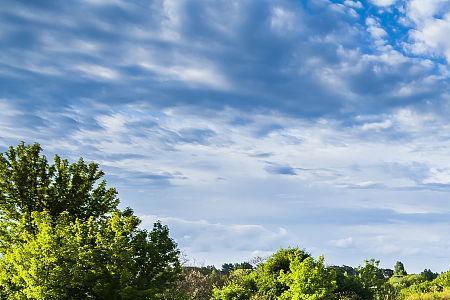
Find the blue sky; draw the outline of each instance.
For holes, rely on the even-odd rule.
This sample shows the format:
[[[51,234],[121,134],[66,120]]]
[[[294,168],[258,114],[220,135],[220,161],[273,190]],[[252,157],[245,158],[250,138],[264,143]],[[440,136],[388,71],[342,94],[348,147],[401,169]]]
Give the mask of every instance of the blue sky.
[[[380,258],[383,266],[391,267],[397,259],[403,261],[409,271],[420,271],[427,267],[440,271],[448,268],[450,257],[450,157],[449,81],[450,77],[450,1],[392,0],[350,1],[309,0],[301,1],[123,1],[86,0],[82,1],[3,1],[0,11],[0,151],[21,141],[41,143],[48,155],[58,153],[72,159],[81,157],[99,162],[107,173],[109,183],[118,188],[123,205],[133,207],[147,228],[158,218],[169,226],[182,251],[196,264],[218,264],[266,255],[280,247],[300,245],[316,255],[324,254],[330,264],[358,265],[366,258]]]

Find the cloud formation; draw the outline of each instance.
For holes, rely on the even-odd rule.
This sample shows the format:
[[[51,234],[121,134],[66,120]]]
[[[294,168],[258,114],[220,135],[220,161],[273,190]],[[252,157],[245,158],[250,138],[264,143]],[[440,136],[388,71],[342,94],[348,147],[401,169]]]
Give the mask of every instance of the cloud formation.
[[[273,1],[91,1],[28,2],[6,1],[0,10],[0,150],[21,140],[41,142],[48,154],[59,153],[72,159],[82,156],[99,162],[107,173],[109,182],[118,187],[124,205],[133,206],[148,227],[157,218],[169,224],[181,248],[200,261],[218,264],[228,257],[236,261],[272,251],[281,245],[298,244],[320,254],[322,250],[335,263],[357,264],[367,257],[379,257],[387,263],[402,259],[418,270],[424,267],[417,258],[426,250],[437,270],[447,244],[442,242],[449,230],[446,194],[450,187],[450,163],[448,159],[449,68],[450,46],[446,37],[450,17],[448,1],[331,1],[325,0]],[[427,241],[426,247],[405,231],[412,227]]]

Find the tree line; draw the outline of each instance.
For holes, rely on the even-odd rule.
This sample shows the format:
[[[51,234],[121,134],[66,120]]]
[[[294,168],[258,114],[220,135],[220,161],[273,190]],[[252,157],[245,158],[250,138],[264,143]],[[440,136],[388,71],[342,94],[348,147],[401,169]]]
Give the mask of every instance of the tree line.
[[[358,267],[326,265],[324,257],[314,257],[303,249],[293,248],[281,249],[269,257],[250,262],[224,264],[220,270],[213,266],[199,267],[187,266],[181,262],[180,253],[166,226],[157,221],[150,231],[139,228],[140,221],[130,208],[120,209],[117,191],[105,183],[104,174],[96,163],[87,163],[82,159],[72,163],[56,155],[50,163],[43,154],[39,144],[29,145],[22,143],[0,154],[0,299],[81,299],[222,300],[289,300],[331,300],[450,299],[450,272],[438,274],[428,269],[419,274],[408,274],[401,262],[397,262],[393,269],[380,269],[378,260],[368,260]]]

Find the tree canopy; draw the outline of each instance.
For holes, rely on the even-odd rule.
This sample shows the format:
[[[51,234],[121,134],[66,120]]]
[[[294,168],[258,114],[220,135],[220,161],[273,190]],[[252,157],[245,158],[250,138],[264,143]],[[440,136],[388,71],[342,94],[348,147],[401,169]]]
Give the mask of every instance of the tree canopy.
[[[38,144],[28,145],[23,143],[10,149],[0,157],[0,299],[163,299],[180,275],[181,269],[178,250],[175,243],[169,236],[168,228],[157,222],[150,232],[139,228],[140,221],[133,213],[132,209],[119,210],[119,201],[115,188],[109,188],[97,163],[86,164],[82,158],[72,164],[56,155],[51,165]]]

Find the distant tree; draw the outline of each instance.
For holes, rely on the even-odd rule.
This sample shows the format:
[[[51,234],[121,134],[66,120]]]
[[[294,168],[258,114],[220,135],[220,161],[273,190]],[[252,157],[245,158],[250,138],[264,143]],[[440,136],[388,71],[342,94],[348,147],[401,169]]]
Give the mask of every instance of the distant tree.
[[[253,265],[248,262],[244,262],[240,263],[225,263],[223,264],[221,269],[221,273],[227,275],[231,273],[233,271],[239,269],[253,269]]]
[[[398,260],[394,266],[394,276],[403,276],[407,275],[407,273],[402,262],[399,261]]]
[[[244,269],[251,270],[253,269],[253,265],[248,262],[243,262],[241,263],[236,263],[234,264],[234,268],[235,270],[240,269]]]
[[[10,147],[6,153],[0,155],[0,299],[110,299],[114,300],[137,299],[164,299],[166,291],[170,290],[179,277],[181,270],[177,246],[169,236],[168,228],[157,222],[150,232],[138,228],[140,221],[129,208],[122,211],[117,208],[118,200],[115,189],[107,188],[106,183],[102,178],[103,174],[96,163],[86,164],[82,159],[72,164],[56,156],[53,164],[49,164],[38,143],[30,146],[23,143],[16,147]]]
[[[222,265],[221,272],[222,274],[226,274],[227,275],[231,273],[234,269],[234,265],[231,263],[225,263]]]
[[[288,285],[289,280],[281,280],[281,274],[286,277],[291,271],[291,264],[294,260],[300,262],[311,256],[304,251],[298,248],[288,248],[279,250],[267,259],[264,263],[260,263],[257,268],[253,270],[249,268],[239,268],[231,272],[227,284],[221,288],[216,288],[213,293],[213,300],[233,300],[240,299],[244,300],[251,299],[276,299],[282,295],[285,291],[290,290]]]
[[[184,266],[183,269],[185,271],[195,271],[199,272],[204,275],[207,275],[220,273],[220,271],[213,265],[209,265],[207,266],[203,266],[199,267],[195,266]]]
[[[426,279],[424,280],[431,281],[438,277],[439,274],[431,271],[430,269],[425,269],[425,270],[421,272],[421,275]]]
[[[391,269],[381,269],[382,271],[383,276],[387,279],[390,278],[394,275],[394,271]]]
[[[330,268],[334,269],[337,273],[344,274],[346,274],[350,276],[354,276],[357,275],[357,270],[353,267],[345,265],[341,266],[330,266]]]

